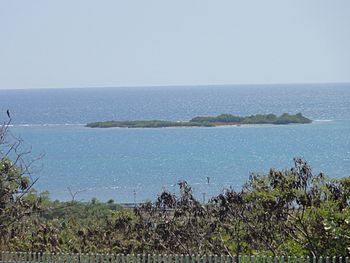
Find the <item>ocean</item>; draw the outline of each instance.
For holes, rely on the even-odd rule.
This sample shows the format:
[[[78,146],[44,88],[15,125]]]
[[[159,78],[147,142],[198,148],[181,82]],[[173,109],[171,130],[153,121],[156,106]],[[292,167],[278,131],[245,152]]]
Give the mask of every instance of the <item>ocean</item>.
[[[315,173],[322,172],[332,178],[350,177],[350,84],[334,84],[300,85],[258,85],[118,88],[43,89],[23,90],[0,90],[0,120],[7,121],[6,110],[10,109],[13,120],[10,132],[24,141],[24,148],[32,150],[27,160],[39,158],[31,165],[32,179],[38,178],[35,188],[39,191],[48,190],[52,199],[68,200],[72,198],[71,193],[76,193],[75,200],[87,201],[94,197],[104,201],[113,199],[117,202],[139,202],[155,199],[162,190],[177,192],[177,183],[181,180],[188,181],[199,199],[206,199],[229,188],[239,190],[249,177],[250,173],[267,173],[270,168],[285,169],[292,167],[294,157],[302,157],[310,163]],[[293,114],[300,112],[305,116],[314,120],[313,124],[299,125],[247,125],[227,127],[199,128],[125,129],[120,128],[104,129],[94,129],[83,127],[88,122],[111,120],[131,120],[152,119],[186,121],[196,116],[217,115],[223,113],[242,115],[273,113],[278,115],[285,112]]]

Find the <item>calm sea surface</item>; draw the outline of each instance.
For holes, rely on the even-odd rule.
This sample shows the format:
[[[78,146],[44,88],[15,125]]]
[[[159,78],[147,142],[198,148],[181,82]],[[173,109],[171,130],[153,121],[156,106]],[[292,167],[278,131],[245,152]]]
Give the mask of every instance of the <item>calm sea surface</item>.
[[[309,161],[316,172],[322,171],[332,178],[350,176],[350,85],[332,85],[245,86],[175,87],[63,89],[31,90],[0,90],[0,119],[6,121],[6,109],[10,109],[14,120],[11,130],[13,134],[20,136],[28,147],[32,147],[32,159],[43,153],[43,158],[35,163],[32,168],[34,177],[39,177],[36,187],[39,191],[48,190],[53,199],[67,200],[71,198],[67,188],[77,193],[77,200],[88,200],[95,196],[101,200],[114,199],[119,202],[130,202],[154,199],[162,189],[177,191],[177,181],[185,179],[192,185],[196,195],[201,199],[204,192],[206,198],[229,187],[239,189],[248,178],[251,172],[267,172],[271,167],[282,169],[291,167],[293,157],[302,157]],[[83,126],[87,122],[107,120],[156,119],[185,121],[200,115],[214,115],[225,113],[244,115],[263,113],[271,113],[280,114],[285,112],[292,113],[302,112],[306,116],[316,121],[309,125],[286,125],[282,126],[260,125],[233,127],[199,128],[127,129],[90,129]],[[206,177],[210,177],[210,184],[206,184]]]

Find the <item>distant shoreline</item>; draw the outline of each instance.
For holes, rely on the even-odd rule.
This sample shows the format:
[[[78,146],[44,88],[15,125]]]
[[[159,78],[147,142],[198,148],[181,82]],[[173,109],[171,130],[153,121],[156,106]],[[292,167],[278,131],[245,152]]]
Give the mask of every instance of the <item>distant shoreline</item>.
[[[275,125],[298,124],[307,124],[312,122],[312,120],[305,117],[300,113],[293,115],[287,114],[289,113],[285,113],[280,116],[277,116],[273,114],[262,114],[252,115],[244,117],[236,116],[229,114],[223,114],[216,116],[194,117],[189,122],[158,120],[142,120],[120,121],[111,121],[95,122],[86,124],[86,127],[95,128],[165,128],[174,127],[178,128],[199,127],[207,127],[230,126],[238,126],[248,124],[270,124]]]

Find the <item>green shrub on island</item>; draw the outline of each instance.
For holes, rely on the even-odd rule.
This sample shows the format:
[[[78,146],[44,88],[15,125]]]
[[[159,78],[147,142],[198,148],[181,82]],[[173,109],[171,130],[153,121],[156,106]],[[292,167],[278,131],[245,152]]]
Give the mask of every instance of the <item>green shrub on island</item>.
[[[205,122],[212,123],[241,123],[244,118],[242,117],[232,115],[228,114],[223,114],[216,116],[200,117],[196,117],[190,120],[190,122],[197,122],[201,123]]]
[[[169,121],[155,120],[137,120],[133,121],[114,121],[98,122],[90,123],[86,125],[87,127],[96,128],[94,127],[105,128],[117,127],[124,128],[154,128],[175,127],[211,127],[215,125],[212,125],[214,124],[202,122],[204,123],[182,122]]]
[[[191,119],[190,121],[186,122],[167,121],[161,120],[146,120],[124,121],[109,121],[89,123],[85,126],[93,128],[109,128],[113,127],[128,128],[153,128],[176,127],[211,127],[229,125],[252,124],[303,124],[310,123],[313,121],[303,116],[301,113],[293,115],[287,114],[289,113],[285,113],[280,116],[277,116],[273,114],[261,114],[253,115],[245,117],[236,116],[229,114],[222,114],[217,116],[197,117]]]

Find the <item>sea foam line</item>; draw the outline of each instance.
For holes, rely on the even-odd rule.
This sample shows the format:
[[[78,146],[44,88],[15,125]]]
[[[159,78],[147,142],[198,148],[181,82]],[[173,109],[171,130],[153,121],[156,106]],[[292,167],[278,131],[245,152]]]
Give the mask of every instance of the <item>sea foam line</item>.
[[[320,119],[316,120],[312,120],[315,122],[331,122],[334,120],[326,119]]]
[[[67,123],[63,124],[10,124],[9,127],[51,127],[68,126],[85,126],[85,124],[78,124]]]

